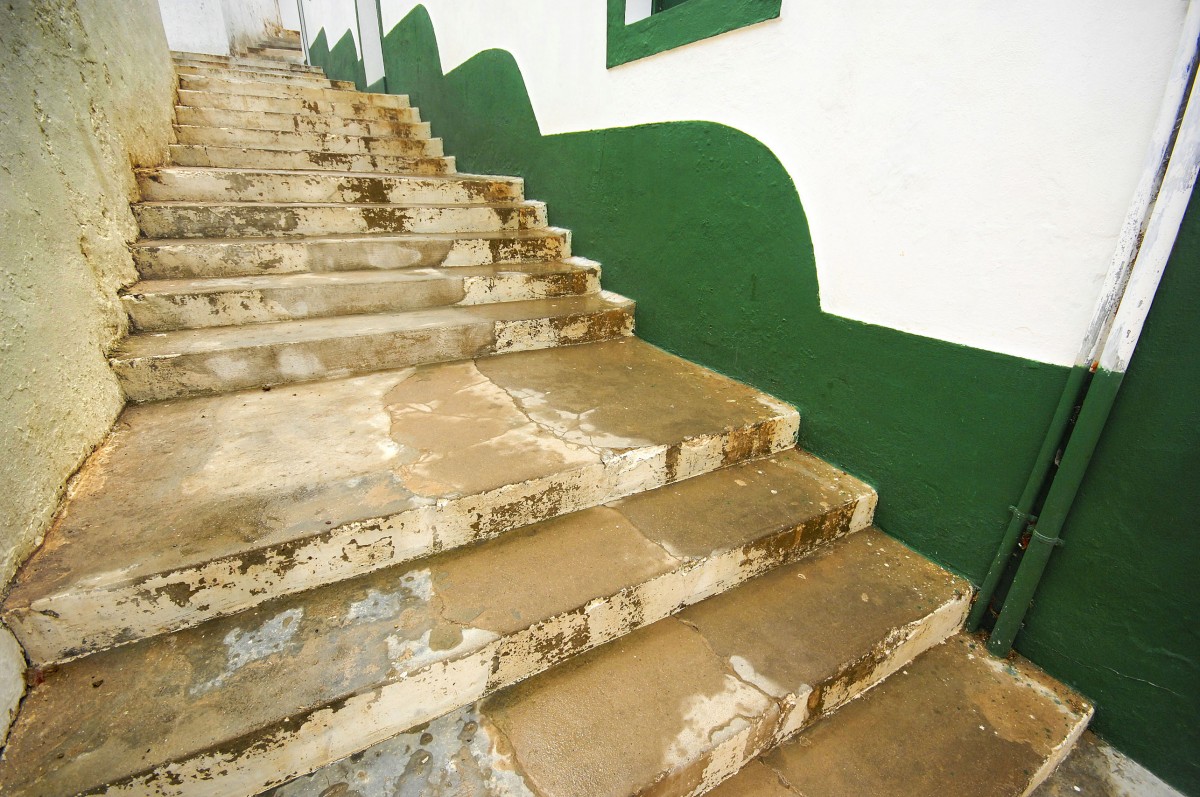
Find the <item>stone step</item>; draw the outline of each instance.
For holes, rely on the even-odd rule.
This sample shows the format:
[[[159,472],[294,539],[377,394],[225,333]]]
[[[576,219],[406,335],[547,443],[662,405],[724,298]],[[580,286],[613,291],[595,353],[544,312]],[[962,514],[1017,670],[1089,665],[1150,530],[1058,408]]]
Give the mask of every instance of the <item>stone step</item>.
[[[82,468],[44,543],[21,570],[4,605],[4,615],[35,664],[78,656],[198,623],[270,600],[480,541],[518,528],[792,448],[798,425],[796,411],[755,390],[672,356],[633,338],[426,366],[278,389],[127,407],[110,437]]]
[[[175,73],[181,77],[195,77],[250,83],[256,85],[277,84],[287,86],[322,88],[330,88],[333,84],[323,72],[298,72],[280,69],[272,70],[253,69],[229,65],[210,65],[186,64],[175,62]]]
[[[513,266],[483,266],[450,270],[436,268],[272,275],[246,277],[138,282],[121,297],[136,331],[157,332],[361,314],[380,313],[594,294],[599,291],[600,264],[577,258],[570,262],[526,263]]]
[[[330,100],[287,97],[268,97],[181,89],[178,93],[179,105],[218,110],[234,110],[265,113],[306,114],[364,119],[376,119],[415,122],[419,121],[418,109],[407,106],[408,98],[398,95],[391,95],[403,101],[404,105],[379,105],[372,102],[368,98],[379,95],[366,95],[344,92],[336,99]]]
[[[251,794],[302,771],[326,764],[661,618],[785,563],[803,559],[869,522],[875,497],[871,489],[807,455],[792,451],[767,460],[737,466],[515,531],[498,539],[280,600],[202,627],[69,663],[33,691],[0,768],[0,785],[6,794],[73,793],[105,784],[163,794]],[[204,781],[202,770],[223,773]]]
[[[143,235],[148,238],[185,238],[208,237],[329,235],[381,232],[410,233],[464,233],[541,228],[547,225],[545,204],[535,201],[470,205],[405,205],[333,203],[270,203],[225,201],[217,203],[189,202],[145,202],[132,206]]]
[[[282,170],[326,170],[340,172],[375,172],[389,174],[437,175],[455,173],[455,165],[453,156],[431,157],[407,157],[387,155],[284,150],[248,147],[226,147],[189,144],[170,144],[169,148],[171,163],[180,166]]]
[[[251,47],[247,49],[250,56],[259,58],[274,59],[284,62],[293,63],[304,63],[304,55],[302,49],[294,48]]]
[[[436,707],[426,707],[421,726],[269,793],[271,797],[316,797],[320,794],[374,793],[506,797],[613,797],[697,794],[736,771],[747,759],[846,703],[954,633],[966,614],[969,584],[932,565],[880,533],[870,529],[837,542],[808,559],[785,566],[557,666],[471,706],[429,722]],[[847,791],[840,794],[868,797],[872,792]],[[882,730],[875,730],[861,740],[867,744]]]
[[[304,320],[252,325],[138,334],[123,339],[109,359],[127,398],[135,403],[291,384],[416,365],[606,340],[633,334],[633,302],[605,291],[595,295]]]
[[[225,61],[214,61],[195,58],[174,57],[173,64],[176,69],[186,69],[188,74],[196,74],[217,76],[226,71],[250,75],[295,76],[328,78],[323,70],[317,67],[284,63],[253,64]]]
[[[319,67],[303,64],[294,64],[281,62],[271,59],[252,58],[245,56],[226,56],[204,53],[198,53],[179,51],[173,51],[171,55],[174,63],[224,65],[240,68],[304,72],[324,73]]]
[[[946,797],[950,795],[974,795],[980,797],[1019,797],[1032,792],[1067,754],[1087,725],[1093,710],[1087,702],[1022,659],[996,660],[972,637],[958,636],[920,656],[914,663],[854,703],[752,763],[711,793],[711,797],[840,797],[851,794],[878,797]]]
[[[196,278],[417,268],[452,268],[563,260],[571,256],[569,230],[548,228],[544,229],[475,234],[322,236],[297,239],[263,238],[160,240],[138,241],[132,248],[134,262],[143,280]]]
[[[300,113],[276,113],[257,111],[240,111],[182,106],[176,106],[176,120],[179,125],[236,128],[253,128],[263,130],[281,130],[299,132],[317,132],[365,136],[395,136],[407,138],[428,138],[432,135],[428,122],[409,122],[390,119],[358,119],[346,116],[319,115],[308,112]]]
[[[356,92],[352,84],[342,81],[330,81],[330,87],[308,87],[211,77],[179,75],[179,89],[272,98],[278,97],[347,102],[366,102],[380,106],[398,108],[407,107],[407,99],[394,95]]]
[[[523,201],[523,181],[519,178],[456,174],[452,176],[415,176],[309,170],[305,171],[168,167],[139,171],[137,175],[141,196],[144,201],[176,201],[217,202],[230,200],[275,203],[360,203],[391,204],[510,203]]]
[[[176,124],[177,143],[219,147],[241,147],[308,152],[387,155],[407,157],[439,157],[443,155],[442,139],[431,138],[383,137],[337,134],[313,131],[267,130],[197,126]]]

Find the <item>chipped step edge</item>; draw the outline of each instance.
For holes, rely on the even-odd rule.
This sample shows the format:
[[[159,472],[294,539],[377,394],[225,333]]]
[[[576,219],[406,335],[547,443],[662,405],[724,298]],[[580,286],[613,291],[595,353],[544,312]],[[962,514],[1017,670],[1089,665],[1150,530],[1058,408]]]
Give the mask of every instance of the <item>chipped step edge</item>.
[[[388,233],[462,234],[518,231],[543,228],[548,224],[545,204],[532,199],[507,204],[458,206],[315,204],[264,204],[144,203],[134,206],[134,213],[144,237],[151,239],[184,239],[188,238],[301,236]]]
[[[304,341],[283,341],[212,351],[178,352],[109,358],[128,401],[137,403],[229,393],[244,390],[348,377],[376,371],[604,341],[634,335],[634,303],[603,290],[596,294],[611,305],[593,310],[571,311],[558,315],[512,320],[472,319],[454,326],[426,327],[340,337],[330,336]],[[216,358],[221,362],[238,353],[251,361],[240,363],[237,374],[216,374],[210,364]],[[304,363],[303,372],[294,368],[296,362]],[[473,307],[463,306],[456,309],[466,313]],[[565,302],[583,297],[564,297]],[[394,352],[391,360],[383,352]],[[170,333],[143,333],[151,336]]]
[[[656,784],[668,779],[697,784],[685,793],[689,797],[701,796],[734,775],[749,762],[794,736],[846,703],[859,697],[911,662],[923,652],[949,639],[961,628],[970,606],[971,588],[964,580],[960,592],[919,619],[894,629],[862,656],[844,664],[819,684],[802,684],[782,699],[763,692],[776,703],[774,711],[761,716],[741,733],[696,756],[670,772],[663,772]]]
[[[858,496],[789,528],[773,531],[735,548],[716,551],[701,559],[682,559],[678,568],[554,616],[503,637],[469,636],[463,644],[476,648],[459,657],[445,659],[394,677],[391,681],[338,702],[338,708],[320,707],[266,729],[254,739],[223,745],[221,752],[204,752],[111,785],[104,794],[200,795],[209,793],[207,774],[220,769],[223,789],[236,783],[236,793],[251,794],[293,779],[457,709],[547,669],[567,659],[670,616],[688,606],[734,587],[775,567],[804,559],[839,539],[869,527],[876,498],[872,488],[851,479]],[[420,699],[430,694],[444,696],[430,705]]]
[[[428,505],[389,516],[342,524],[325,532],[164,573],[127,581],[115,572],[108,583],[77,584],[62,593],[34,600],[31,605],[6,607],[5,618],[21,640],[30,659],[40,665],[74,659],[115,646],[196,625],[270,600],[497,536],[511,530],[706,473],[737,462],[766,457],[794,447],[800,415],[789,406],[787,413],[740,429],[686,439],[678,443],[618,452],[600,463],[459,498],[431,500]],[[113,617],[122,617],[120,627],[113,627]]]
[[[381,242],[370,238],[340,238],[332,236],[304,240],[264,239],[254,242],[231,239],[196,239],[165,241],[143,241],[133,246],[134,263],[143,279],[194,279],[208,277],[234,277],[273,274],[334,273],[351,270],[372,270],[372,250]],[[398,265],[377,270],[413,268],[454,268],[567,259],[572,257],[570,230],[547,226],[544,236],[528,239],[513,237],[460,236],[448,241],[428,236],[383,237],[382,243],[401,251],[394,253]],[[353,268],[313,268],[307,253],[323,247],[363,250],[359,256],[345,260]],[[444,244],[445,252],[437,259],[422,257],[421,248],[435,249]],[[274,264],[270,270],[253,267],[265,258]]]
[[[137,284],[121,295],[121,300],[137,332],[159,332],[276,322],[381,312],[376,307],[365,306],[386,295],[386,289],[401,291],[414,285],[379,283],[372,286],[307,286],[294,289],[294,295],[285,295],[289,289],[263,288],[234,288],[218,291],[195,291],[188,293],[147,293],[138,291]],[[461,299],[396,308],[418,310],[440,307],[465,307],[493,303],[549,299],[599,294],[601,273],[599,264],[571,263],[576,267],[573,271],[544,274],[504,271],[488,275],[430,277],[415,284],[456,281]],[[343,288],[363,291],[372,289],[383,292],[357,302],[353,296],[339,300],[326,300],[322,311],[311,310],[318,305],[306,302],[302,293],[323,290],[336,290]]]
[[[866,652],[839,666],[816,684],[761,684],[738,673],[737,680],[763,697],[764,710],[753,716],[741,716],[710,738],[708,746],[688,751],[692,754],[668,769],[662,769],[652,781],[640,784],[637,794],[701,795],[739,771],[743,765],[805,728],[836,707],[866,691],[928,649],[947,640],[959,629],[969,606],[969,586],[963,581],[961,590],[918,619],[894,628]],[[498,769],[513,774],[510,793],[517,795],[539,794],[510,753],[497,756]],[[503,733],[488,721],[486,707],[477,704],[471,707],[472,714],[502,738]],[[508,749],[507,741],[500,741],[499,748]],[[739,672],[731,662],[732,672]]]

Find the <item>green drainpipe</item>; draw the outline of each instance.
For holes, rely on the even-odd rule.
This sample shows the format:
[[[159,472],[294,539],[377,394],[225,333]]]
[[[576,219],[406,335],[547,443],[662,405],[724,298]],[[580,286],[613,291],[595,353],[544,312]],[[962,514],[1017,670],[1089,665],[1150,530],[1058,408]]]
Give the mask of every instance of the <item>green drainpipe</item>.
[[[987,642],[989,651],[998,656],[1007,655],[1031,603],[1053,550],[1063,544],[1060,535],[1067,516],[1077,494],[1117,396],[1125,374],[1098,370],[1089,386],[1077,420],[1040,513],[1030,529],[1029,543],[1007,595],[1002,609]]]
[[[1056,457],[1087,382],[1088,368],[1075,366],[1071,370],[1045,438],[1023,492],[1016,505],[1010,507],[1012,516],[990,568],[981,586],[967,621],[967,630],[973,632],[979,628],[991,607],[993,597],[1009,562],[1022,536],[1036,517],[1032,514],[1037,500],[1054,466]]]

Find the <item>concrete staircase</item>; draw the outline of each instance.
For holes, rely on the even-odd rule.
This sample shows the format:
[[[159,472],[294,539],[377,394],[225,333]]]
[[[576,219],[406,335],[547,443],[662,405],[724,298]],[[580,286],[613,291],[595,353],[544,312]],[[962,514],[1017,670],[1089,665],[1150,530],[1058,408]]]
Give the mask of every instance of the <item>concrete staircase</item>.
[[[971,587],[871,528],[876,495],[869,486],[794,447],[799,415],[778,400],[633,339],[633,303],[599,288],[600,266],[571,254],[568,232],[553,228],[517,178],[462,175],[404,97],[362,94],[313,68],[272,57],[226,58],[179,54],[178,140],[169,166],[140,173],[138,282],[124,296],[133,331],[111,360],[131,402],[108,439],[79,472],[44,544],[23,568],[2,609],[31,660],[31,687],[0,763],[0,791],[7,795],[130,794],[181,795],[525,794],[548,795],[698,794],[720,784],[727,794],[887,794],[868,780],[891,772],[862,728],[887,737],[896,715],[907,721],[897,757],[920,735],[928,774],[989,767],[991,789],[929,777],[930,792],[1015,795],[1037,783],[1087,724],[1091,707],[1022,663],[994,663],[958,636]],[[922,717],[962,738],[917,730]]]

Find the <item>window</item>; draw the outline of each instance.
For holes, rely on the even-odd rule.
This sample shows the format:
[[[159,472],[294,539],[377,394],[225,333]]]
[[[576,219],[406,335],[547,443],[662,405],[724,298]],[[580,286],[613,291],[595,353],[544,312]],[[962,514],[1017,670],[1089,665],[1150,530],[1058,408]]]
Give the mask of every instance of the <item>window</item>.
[[[608,0],[607,35],[607,64],[609,68],[727,32],[779,17],[782,0],[648,0]]]

